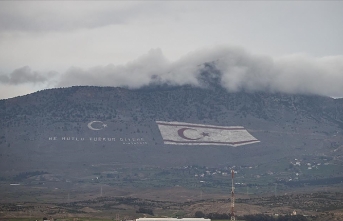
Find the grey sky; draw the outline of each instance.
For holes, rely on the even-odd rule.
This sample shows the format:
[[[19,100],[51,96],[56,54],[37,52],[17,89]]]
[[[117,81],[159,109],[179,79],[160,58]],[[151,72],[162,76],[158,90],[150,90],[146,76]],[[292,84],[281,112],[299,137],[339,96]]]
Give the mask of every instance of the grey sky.
[[[153,2],[91,1],[14,1],[0,1],[0,99],[20,95],[49,87],[79,85],[99,85],[139,87],[150,82],[153,76],[159,76],[161,80],[174,84],[197,83],[196,77],[201,69],[201,62],[209,62],[217,60],[218,69],[224,72],[221,84],[229,90],[237,90],[244,87],[254,90],[268,89],[273,91],[314,93],[331,96],[343,96],[343,57],[343,2],[339,1],[255,1],[221,1],[215,2],[199,1]]]

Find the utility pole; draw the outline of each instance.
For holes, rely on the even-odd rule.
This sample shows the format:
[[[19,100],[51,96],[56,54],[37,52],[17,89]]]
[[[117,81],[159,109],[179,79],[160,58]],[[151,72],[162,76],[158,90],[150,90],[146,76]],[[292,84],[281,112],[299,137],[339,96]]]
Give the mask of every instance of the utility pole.
[[[231,220],[235,220],[234,207],[235,198],[234,193],[234,170],[231,170],[232,181],[231,196]]]

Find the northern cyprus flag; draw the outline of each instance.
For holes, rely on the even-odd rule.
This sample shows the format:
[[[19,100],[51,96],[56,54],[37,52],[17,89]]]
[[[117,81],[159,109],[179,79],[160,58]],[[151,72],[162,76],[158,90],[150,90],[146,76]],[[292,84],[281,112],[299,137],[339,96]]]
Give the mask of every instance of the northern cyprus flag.
[[[156,121],[162,136],[164,144],[183,145],[215,145],[238,146],[260,142],[260,141],[251,135],[244,127],[240,126],[220,126],[210,125],[196,124],[180,122],[172,122]]]

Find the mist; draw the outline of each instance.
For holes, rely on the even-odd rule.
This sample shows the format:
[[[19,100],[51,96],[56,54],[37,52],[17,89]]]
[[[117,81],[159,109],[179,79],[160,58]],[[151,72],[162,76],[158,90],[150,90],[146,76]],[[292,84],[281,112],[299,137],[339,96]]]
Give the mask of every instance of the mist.
[[[186,85],[191,85],[201,87],[208,87],[208,84],[204,83],[201,77],[205,74],[208,80],[216,78],[218,85],[232,92],[243,90],[309,94],[314,94],[335,97],[343,97],[343,56],[314,57],[306,54],[297,54],[274,58],[270,56],[253,54],[242,48],[236,47],[217,47],[209,49],[203,49],[191,52],[177,60],[172,62],[165,58],[161,49],[152,49],[146,54],[124,65],[116,65],[98,66],[85,70],[81,68],[72,67],[62,75],[57,86],[62,87],[77,85],[118,86],[124,86],[134,89],[151,84]]]
[[[0,83],[13,85],[17,85],[27,83],[34,83],[32,84],[40,83],[44,83],[51,80],[51,78],[58,74],[57,73],[52,71],[47,73],[40,73],[36,71],[32,71],[30,67],[28,66],[23,66],[23,67],[16,69],[11,73],[8,75],[0,75]]]
[[[294,54],[276,58],[265,55],[254,54],[240,47],[219,47],[200,49],[189,53],[174,61],[167,60],[160,48],[152,49],[145,54],[132,61],[122,65],[110,65],[97,66],[86,69],[79,67],[71,67],[64,72],[59,74],[55,72],[42,73],[32,70],[27,66],[14,70],[10,75],[0,75],[0,83],[5,85],[34,84],[43,84],[47,87],[63,87],[87,85],[98,86],[126,87],[132,89],[136,89],[153,84],[170,85],[175,86],[190,85],[203,88],[212,87],[221,87],[230,92],[234,92],[242,90],[253,91],[279,92],[297,94],[313,94],[334,97],[343,97],[343,56],[314,57],[307,54]]]

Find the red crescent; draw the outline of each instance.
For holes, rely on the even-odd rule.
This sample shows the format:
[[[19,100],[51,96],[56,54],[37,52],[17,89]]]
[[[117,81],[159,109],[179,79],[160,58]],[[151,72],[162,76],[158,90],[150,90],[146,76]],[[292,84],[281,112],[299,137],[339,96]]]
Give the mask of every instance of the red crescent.
[[[188,140],[198,140],[202,138],[203,137],[195,138],[196,139],[189,138],[184,135],[184,131],[189,130],[195,130],[196,132],[196,129],[188,128],[182,128],[178,130],[178,135],[182,138]]]

